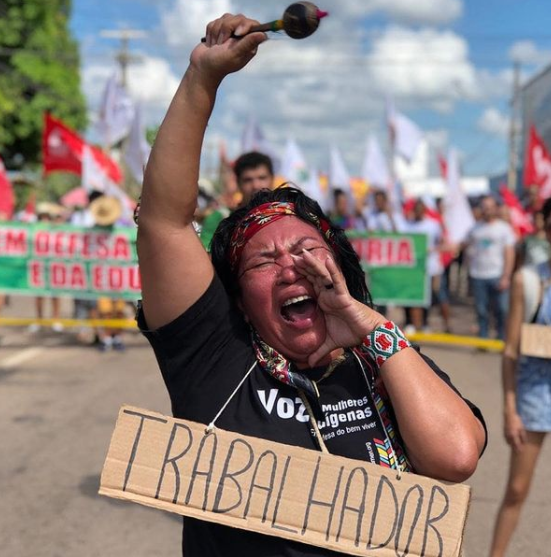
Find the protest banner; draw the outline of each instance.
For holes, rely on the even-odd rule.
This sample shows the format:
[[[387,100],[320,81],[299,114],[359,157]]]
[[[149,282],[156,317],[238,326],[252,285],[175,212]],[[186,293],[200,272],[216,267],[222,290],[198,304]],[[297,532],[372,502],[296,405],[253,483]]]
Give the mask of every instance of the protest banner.
[[[129,300],[140,299],[141,287],[136,250],[136,230],[132,228],[98,228],[92,229],[46,223],[29,224],[17,222],[0,223],[0,291],[27,295],[48,296],[70,295],[85,298],[112,297]],[[394,303],[398,305],[425,306],[429,303],[429,281],[426,271],[426,236],[417,234],[398,234],[349,232],[348,236],[366,271],[369,286],[374,302],[378,304]]]
[[[466,518],[470,500],[470,488],[462,484],[451,484],[408,473],[398,476],[397,471],[369,463],[215,429],[209,433],[203,425],[124,405],[120,411],[101,477],[100,494],[215,523],[284,538],[359,556],[388,557],[404,556],[455,557],[460,555]]]
[[[37,296],[53,296],[68,295],[84,299],[103,297],[131,300],[140,299],[141,287],[135,244],[136,230],[131,228],[82,228],[66,225],[54,225],[47,223],[26,224],[17,222],[0,223],[0,291]]]
[[[367,276],[368,285],[375,304],[385,305],[391,303],[396,305],[413,307],[430,305],[430,278],[426,270],[427,260],[427,236],[422,234],[408,234],[357,232],[347,231],[347,235],[359,257]]]

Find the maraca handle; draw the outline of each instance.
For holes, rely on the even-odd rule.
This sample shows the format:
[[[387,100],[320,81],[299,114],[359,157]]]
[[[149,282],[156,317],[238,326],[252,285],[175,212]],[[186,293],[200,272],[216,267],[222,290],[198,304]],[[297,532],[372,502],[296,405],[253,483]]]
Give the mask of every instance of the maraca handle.
[[[274,20],[274,21],[254,26],[249,30],[247,34],[258,32],[279,31],[283,29],[283,20]],[[230,38],[239,39],[246,35],[237,36],[232,33]],[[206,37],[203,37],[201,40],[202,43],[206,42]]]

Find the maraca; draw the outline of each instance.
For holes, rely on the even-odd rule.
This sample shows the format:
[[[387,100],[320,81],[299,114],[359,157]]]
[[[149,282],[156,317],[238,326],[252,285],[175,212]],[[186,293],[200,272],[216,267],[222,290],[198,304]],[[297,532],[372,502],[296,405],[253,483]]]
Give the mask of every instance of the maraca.
[[[316,31],[322,18],[327,16],[328,12],[320,10],[317,6],[310,2],[306,1],[301,1],[290,5],[285,11],[282,19],[255,26],[250,29],[249,33],[273,31],[274,32],[283,30],[290,37],[296,39],[302,39],[308,37]],[[236,36],[232,35],[232,38],[241,38]],[[200,40],[205,43],[205,37]]]

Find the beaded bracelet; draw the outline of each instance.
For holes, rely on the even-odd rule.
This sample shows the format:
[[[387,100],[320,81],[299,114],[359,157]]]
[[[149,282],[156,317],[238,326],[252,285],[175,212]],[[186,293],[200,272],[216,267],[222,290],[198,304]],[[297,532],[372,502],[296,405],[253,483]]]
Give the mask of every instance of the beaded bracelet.
[[[395,354],[402,350],[411,346],[411,344],[396,324],[391,321],[387,322],[373,330],[364,340],[362,344],[376,363],[379,369],[386,361]]]

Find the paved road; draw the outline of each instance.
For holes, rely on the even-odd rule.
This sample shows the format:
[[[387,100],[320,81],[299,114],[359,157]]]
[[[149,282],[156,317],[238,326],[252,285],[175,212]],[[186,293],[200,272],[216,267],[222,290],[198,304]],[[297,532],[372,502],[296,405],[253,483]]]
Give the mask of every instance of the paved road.
[[[0,554],[9,557],[119,557],[129,555],[136,557],[177,556],[179,552],[181,529],[179,518],[132,504],[117,502],[97,495],[99,476],[118,409],[124,402],[167,413],[170,407],[153,355],[145,341],[137,335],[127,334],[129,348],[126,353],[99,353],[95,349],[78,346],[70,335],[47,333],[32,337],[21,331],[0,331],[4,341],[0,344],[0,436],[2,443],[0,466]],[[499,359],[497,355],[461,349],[426,348],[427,352],[449,372],[458,388],[482,407],[488,422],[491,438],[489,447],[470,483],[473,487],[474,496],[466,533],[465,553],[466,557],[483,557],[487,555],[493,521],[506,479],[508,452],[501,435],[501,398],[499,382]],[[551,456],[551,446],[547,443],[532,491],[510,552],[510,556],[550,557],[551,477],[546,473]]]

